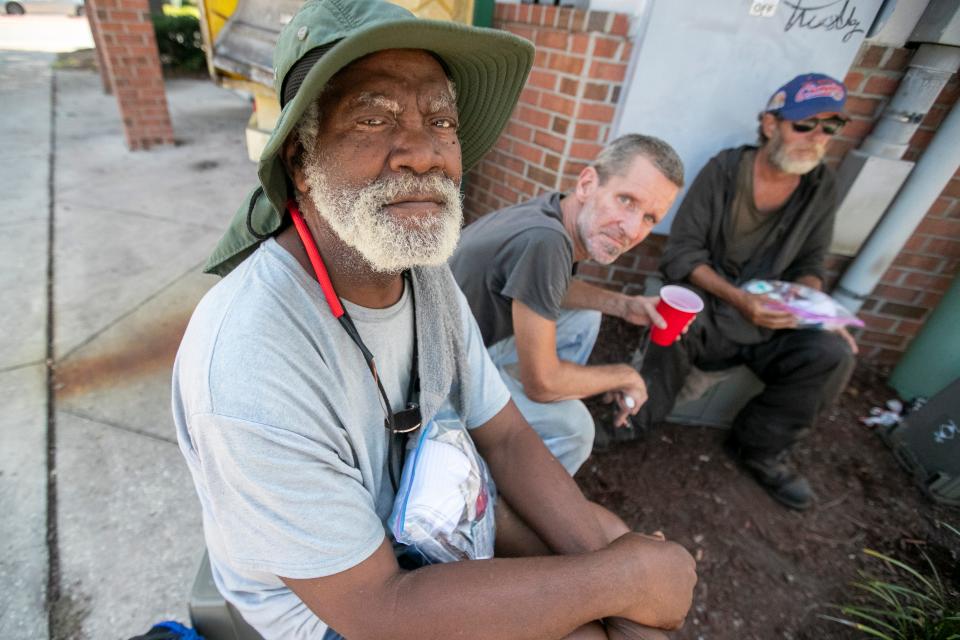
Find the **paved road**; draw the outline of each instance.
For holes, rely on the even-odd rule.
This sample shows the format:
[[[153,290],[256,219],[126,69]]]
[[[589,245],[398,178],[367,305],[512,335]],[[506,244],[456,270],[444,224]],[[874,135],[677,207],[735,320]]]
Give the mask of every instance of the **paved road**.
[[[0,314],[0,397],[6,401],[0,416],[0,640],[127,638],[144,632],[156,621],[172,618],[187,622],[187,595],[203,546],[198,506],[190,478],[175,441],[169,407],[170,365],[191,308],[215,280],[198,269],[255,177],[255,166],[246,159],[243,128],[251,110],[248,101],[204,81],[180,80],[167,82],[167,96],[178,145],[133,153],[126,149],[115,99],[102,93],[99,76],[91,71],[51,71],[54,53],[9,50],[20,45],[56,50],[83,46],[81,37],[70,40],[62,29],[87,29],[84,20],[44,17],[0,18],[0,170],[6,189],[0,203],[0,289],[7,312]],[[53,358],[53,384],[47,387],[47,349]],[[48,258],[52,258],[52,307],[48,303]],[[26,26],[35,36],[26,37],[16,29]],[[52,413],[48,414],[48,389],[53,392]],[[51,256],[48,233],[52,228],[54,241]]]
[[[4,408],[0,415],[0,638],[47,638],[46,594],[48,562],[47,555],[47,465],[46,461],[47,411],[46,354],[48,223],[50,204],[48,193],[51,106],[50,102],[52,53],[0,52],[0,102],[4,116],[0,121],[0,174],[6,186],[0,204],[0,285],[4,311],[0,316],[0,398],[4,398]]]
[[[0,15],[0,50],[32,51],[37,52],[58,52],[89,48],[94,46],[87,18],[49,15],[30,15],[16,16]]]

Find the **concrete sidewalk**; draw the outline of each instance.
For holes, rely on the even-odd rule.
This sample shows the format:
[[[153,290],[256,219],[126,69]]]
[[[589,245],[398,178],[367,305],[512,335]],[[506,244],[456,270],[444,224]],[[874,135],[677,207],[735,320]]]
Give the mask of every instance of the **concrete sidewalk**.
[[[0,165],[14,192],[3,201],[0,222],[4,227],[0,281],[8,301],[0,347],[0,394],[13,400],[0,420],[0,533],[4,541],[0,575],[0,638],[125,638],[145,632],[155,621],[173,618],[187,623],[187,596],[203,547],[199,506],[175,440],[169,408],[169,376],[175,350],[194,305],[216,278],[200,274],[200,266],[255,177],[255,166],[247,160],[242,133],[251,108],[245,99],[203,81],[177,80],[166,83],[178,146],[133,153],[125,149],[115,99],[102,93],[99,76],[89,71],[50,71],[51,55],[0,52],[0,101],[18,110],[3,120]],[[50,345],[54,362],[53,411],[48,422],[46,368],[48,310],[53,321]],[[48,222],[53,221],[52,308],[47,307]],[[47,468],[48,432],[53,445],[52,468]],[[46,594],[49,567],[53,567],[52,593]],[[47,471],[53,481],[48,502]],[[55,544],[45,543],[49,528]]]

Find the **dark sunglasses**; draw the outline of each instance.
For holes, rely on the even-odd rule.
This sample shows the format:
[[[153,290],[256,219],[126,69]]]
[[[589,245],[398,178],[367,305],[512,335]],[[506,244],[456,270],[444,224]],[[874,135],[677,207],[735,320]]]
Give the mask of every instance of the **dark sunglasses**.
[[[824,134],[832,136],[839,132],[845,126],[848,121],[846,118],[835,116],[824,118],[809,118],[789,122],[796,133],[808,133],[814,131],[819,125]]]

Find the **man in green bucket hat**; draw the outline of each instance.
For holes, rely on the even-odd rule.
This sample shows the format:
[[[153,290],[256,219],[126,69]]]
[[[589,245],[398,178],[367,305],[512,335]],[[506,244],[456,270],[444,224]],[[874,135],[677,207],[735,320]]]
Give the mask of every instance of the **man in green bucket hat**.
[[[613,514],[588,501],[518,412],[487,354],[469,308],[446,266],[461,226],[459,182],[495,141],[515,104],[533,60],[531,43],[503,32],[417,19],[404,9],[379,0],[308,0],[280,34],[273,59],[282,113],[259,162],[260,185],[251,191],[207,267],[226,276],[201,301],[188,326],[174,366],[173,407],[178,439],[198,491],[214,581],[224,596],[264,638],[653,638],[681,624],[690,605],[695,577],[693,558],[681,547],[660,537],[633,533]],[[460,507],[479,514],[492,506],[496,517],[496,547],[449,564],[425,565],[423,554],[395,542],[394,501],[408,475],[403,452],[442,420],[447,426],[483,458],[497,489],[484,483]]]

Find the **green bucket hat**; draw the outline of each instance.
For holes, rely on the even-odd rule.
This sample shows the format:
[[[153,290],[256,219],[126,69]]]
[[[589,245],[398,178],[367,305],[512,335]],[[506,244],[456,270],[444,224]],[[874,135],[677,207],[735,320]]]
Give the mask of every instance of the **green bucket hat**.
[[[503,31],[469,26],[451,22],[420,19],[405,9],[382,0],[307,0],[290,22],[281,30],[274,52],[275,89],[283,109],[257,165],[260,184],[249,193],[204,268],[205,272],[225,275],[253,251],[258,244],[281,228],[289,193],[287,176],[281,161],[281,148],[311,102],[319,95],[329,80],[340,70],[361,57],[387,49],[424,49],[439,57],[456,86],[459,116],[459,134],[464,172],[476,164],[497,140],[519,97],[533,61],[534,46],[528,41]]]

